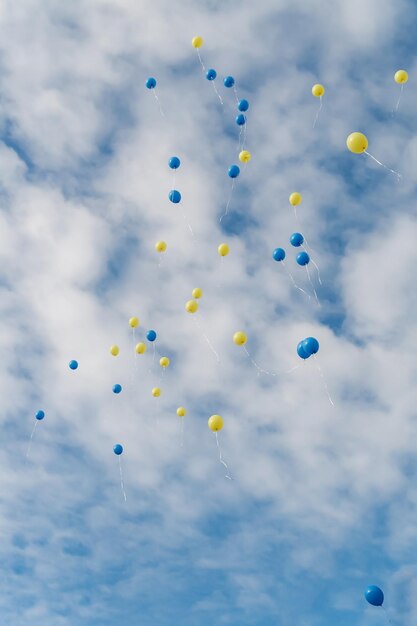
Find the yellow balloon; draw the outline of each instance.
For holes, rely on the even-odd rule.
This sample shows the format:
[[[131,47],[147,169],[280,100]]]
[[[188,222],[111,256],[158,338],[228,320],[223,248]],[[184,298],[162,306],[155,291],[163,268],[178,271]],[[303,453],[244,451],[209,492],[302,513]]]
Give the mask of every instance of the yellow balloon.
[[[208,423],[208,425],[210,429],[214,432],[216,432],[220,431],[223,427],[223,418],[219,415],[213,415],[209,418]]]
[[[198,299],[202,297],[203,293],[201,288],[194,288],[192,292],[192,294],[193,298]]]
[[[355,154],[359,154],[365,152],[368,146],[368,140],[366,136],[362,133],[358,132],[354,132],[349,135],[346,142],[348,149]]]
[[[161,357],[160,361],[159,362],[161,367],[168,367],[170,363],[170,359],[167,357]]]
[[[203,38],[200,36],[194,36],[192,40],[192,46],[197,49],[201,47],[203,44]]]
[[[312,95],[316,97],[320,97],[324,95],[325,91],[325,89],[323,85],[319,84],[315,84],[312,88]]]
[[[152,389],[152,393],[153,397],[159,397],[161,394],[161,389],[158,387],[156,387]]]
[[[251,158],[251,154],[250,152],[246,150],[242,150],[239,154],[239,160],[244,163],[245,163],[249,162]]]
[[[117,356],[119,353],[119,347],[116,345],[112,345],[110,348],[110,352],[113,356]]]
[[[240,346],[246,344],[247,340],[247,335],[242,331],[236,331],[233,336],[233,340],[235,344]]]
[[[198,302],[195,300],[188,300],[185,306],[186,311],[190,313],[195,313],[198,309]]]
[[[162,241],[158,241],[155,245],[155,250],[160,253],[165,252],[167,248],[167,246],[166,242]]]
[[[136,344],[135,349],[136,353],[139,354],[144,354],[146,350],[146,344],[145,344],[141,342],[141,343]]]
[[[302,202],[302,198],[301,194],[297,192],[293,192],[289,197],[289,201],[292,206],[296,206],[300,204]]]
[[[186,414],[186,409],[183,407],[178,407],[176,412],[179,417],[184,417]]]
[[[229,246],[225,243],[223,243],[218,246],[218,251],[219,255],[223,257],[229,254],[230,250]]]
[[[129,324],[131,328],[136,328],[139,324],[139,319],[136,317],[131,317],[129,320]]]
[[[403,84],[407,82],[408,80],[408,74],[406,70],[397,70],[399,71],[395,72],[394,79],[398,84]]]

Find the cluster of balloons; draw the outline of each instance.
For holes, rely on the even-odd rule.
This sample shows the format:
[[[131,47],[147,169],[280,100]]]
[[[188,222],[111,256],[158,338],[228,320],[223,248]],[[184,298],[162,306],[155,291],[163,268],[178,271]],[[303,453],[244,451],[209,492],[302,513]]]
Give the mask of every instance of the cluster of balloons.
[[[189,313],[193,314],[194,313],[198,311],[199,305],[198,300],[202,297],[203,293],[202,289],[197,287],[192,290],[192,297],[193,299],[187,301],[185,305],[185,310]]]
[[[319,343],[317,339],[313,337],[308,337],[298,343],[297,348],[297,353],[300,358],[304,360],[308,359],[311,356],[317,353],[319,349]]]

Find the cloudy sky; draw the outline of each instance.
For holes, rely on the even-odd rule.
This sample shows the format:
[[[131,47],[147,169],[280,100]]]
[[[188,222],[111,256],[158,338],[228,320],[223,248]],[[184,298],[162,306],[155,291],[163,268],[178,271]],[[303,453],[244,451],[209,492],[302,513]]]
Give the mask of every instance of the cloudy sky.
[[[0,7],[0,242],[1,372],[0,609],[7,626],[270,626],[364,626],[413,623],[417,610],[417,460],[416,365],[417,337],[415,276],[417,261],[416,6],[411,0],[220,1],[116,0],[4,0]],[[288,237],[296,230],[304,234],[321,273],[298,266]],[[398,178],[366,156],[348,152],[345,137],[355,130],[367,134],[370,154],[403,176]],[[295,350],[299,340],[315,335],[321,344],[316,360],[300,361]],[[237,162],[242,139],[253,156],[232,187],[227,168]],[[228,481],[207,419],[214,413],[225,419],[218,440],[232,479]],[[202,35],[201,61],[219,73],[215,83],[223,105],[204,75],[191,38]],[[384,589],[386,613],[365,603],[363,592],[370,583]],[[249,101],[245,136],[236,124],[236,95]],[[189,315],[183,307],[196,286],[204,291],[197,314]],[[410,73],[397,112],[392,114],[401,90],[392,77],[402,67]],[[310,88],[319,81],[326,89],[317,123],[313,126],[319,105]],[[115,443],[125,446],[121,459],[127,502],[122,495]],[[248,334],[247,353],[231,341],[237,329]],[[287,198],[295,190],[304,196],[296,215]],[[276,246],[287,250],[285,266],[271,259]],[[182,194],[181,204],[169,203],[168,192],[175,186]],[[27,452],[38,409],[46,411]],[[182,160],[175,177],[167,162],[175,154]],[[135,314],[141,320],[134,337],[127,321]],[[146,341],[147,352],[135,358],[133,345]],[[221,260],[216,247],[227,242],[231,253]],[[226,75],[234,75],[236,91],[222,86]],[[154,247],[158,240],[167,241],[167,252],[159,256]],[[149,75],[158,79],[155,92],[144,87]],[[172,362],[165,372],[157,363],[165,354]],[[175,411],[181,404],[188,410],[182,424]],[[151,328],[159,334],[154,345],[145,340]],[[121,347],[117,359],[110,355],[111,344]],[[76,372],[67,368],[71,358],[80,362]],[[121,395],[111,393],[115,382],[124,386]],[[163,390],[158,400],[150,392],[156,385]]]

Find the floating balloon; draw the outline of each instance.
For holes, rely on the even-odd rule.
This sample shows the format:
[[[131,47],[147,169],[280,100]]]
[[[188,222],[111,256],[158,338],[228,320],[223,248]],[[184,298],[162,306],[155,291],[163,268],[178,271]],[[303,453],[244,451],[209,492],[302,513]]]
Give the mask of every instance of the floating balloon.
[[[294,192],[290,194],[289,199],[290,204],[295,207],[296,206],[302,203],[302,198],[301,194],[297,192]]]
[[[315,97],[321,97],[324,95],[325,91],[325,89],[323,85],[319,84],[315,84],[312,88],[312,95]]]
[[[161,367],[165,367],[164,368],[168,367],[170,363],[170,359],[167,357],[161,357],[159,362]]]
[[[174,156],[169,159],[169,167],[174,170],[179,168],[181,163],[179,158],[176,156]]]
[[[160,396],[162,392],[160,388],[158,387],[156,387],[152,389],[152,393],[151,391],[153,397],[160,397]]]
[[[223,418],[219,415],[213,415],[209,418],[208,423],[208,425],[210,429],[214,432],[216,432],[220,431],[223,427],[224,423]]]
[[[146,344],[145,344],[141,342],[137,344],[136,343],[135,350],[138,355],[139,354],[144,354],[146,350]]]
[[[251,158],[251,154],[250,152],[246,150],[242,150],[239,154],[239,160],[244,163],[248,163],[249,162]]]
[[[122,469],[121,456],[123,452],[123,447],[121,444],[117,444],[113,446],[113,451],[116,456],[118,456],[119,463],[120,479],[121,490],[125,501],[127,500],[123,481],[123,474]]]
[[[290,240],[291,245],[295,247],[300,247],[304,242],[304,238],[302,234],[297,232],[291,235]]]
[[[234,343],[239,346],[245,345],[247,341],[247,337],[246,334],[242,331],[238,331],[234,333],[233,338]]]
[[[319,343],[317,339],[313,337],[307,337],[309,338],[304,339],[303,344],[304,351],[309,355],[313,355],[317,353],[319,349]]]
[[[178,417],[184,417],[186,414],[186,409],[183,407],[178,407],[176,412]]]
[[[249,107],[249,102],[245,99],[243,99],[239,101],[237,105],[238,110],[242,112],[246,112],[247,111]]]
[[[212,68],[208,70],[207,69],[206,76],[207,80],[211,81],[215,80],[217,76],[217,72]]]
[[[399,84],[405,84],[408,80],[408,74],[406,70],[401,69],[395,72],[394,77],[395,82]]]
[[[368,139],[363,133],[359,132],[352,132],[348,137],[346,142],[349,150],[355,154],[359,154],[363,153],[367,150],[368,146]]]
[[[285,250],[282,248],[275,248],[272,255],[274,260],[279,262],[284,260],[286,256]]]
[[[233,179],[238,177],[240,173],[240,168],[236,165],[231,165],[228,170],[228,173],[229,177]]]
[[[139,321],[138,317],[134,317],[136,316],[129,318],[129,325],[131,328],[135,328],[139,326]]]
[[[119,347],[117,345],[113,345],[110,347],[110,351],[111,355],[116,356],[119,354]]]
[[[193,298],[198,299],[202,298],[203,292],[201,288],[194,288],[192,292],[192,294]]]
[[[307,353],[304,346],[304,340],[303,340],[299,342],[297,346],[297,353],[299,357],[305,360],[309,358],[310,356],[311,355]]]
[[[123,452],[123,446],[120,444],[115,444],[113,448],[114,454],[118,456],[122,454]]]
[[[122,386],[119,384],[115,384],[113,387],[113,393],[118,394],[122,391]]]
[[[156,79],[153,77],[149,77],[146,82],[146,87],[151,90],[155,88],[157,83]]]
[[[307,252],[303,251],[296,256],[296,262],[301,266],[305,266],[310,262],[310,258]]]
[[[229,254],[230,250],[229,246],[225,243],[223,243],[218,246],[218,254],[223,257]]]
[[[171,202],[176,204],[180,202],[181,200],[181,193],[177,190],[174,189],[169,192],[169,199]]]
[[[192,45],[195,49],[199,49],[203,44],[203,38],[200,36],[194,36],[192,40]]]
[[[69,363],[69,368],[72,370],[76,370],[78,367],[78,362],[75,360],[71,360]]]
[[[232,76],[229,76],[225,77],[223,82],[225,87],[228,88],[230,88],[234,86],[235,82],[234,78]]]
[[[185,307],[186,311],[189,313],[195,313],[198,309],[199,306],[197,301],[195,300],[190,300],[186,302]]]
[[[382,606],[384,600],[384,596],[383,592],[379,587],[374,585],[370,585],[366,590],[364,595],[368,603],[374,606]]]
[[[45,415],[45,412],[42,410],[38,410],[36,414],[35,415],[36,420],[40,421],[44,419]]]
[[[245,115],[241,114],[239,114],[235,119],[237,125],[241,126],[245,125],[246,121],[246,119]]]
[[[152,342],[156,340],[157,336],[157,335],[156,331],[152,330],[149,330],[146,336],[148,341]]]
[[[155,245],[155,249],[158,253],[162,253],[166,251],[167,247],[167,245],[165,241],[158,241]]]

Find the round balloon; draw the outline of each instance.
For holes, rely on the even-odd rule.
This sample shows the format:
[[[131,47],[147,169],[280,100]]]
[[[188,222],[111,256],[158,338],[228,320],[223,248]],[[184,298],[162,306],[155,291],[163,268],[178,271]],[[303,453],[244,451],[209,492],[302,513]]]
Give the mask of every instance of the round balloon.
[[[232,88],[235,82],[234,78],[232,76],[228,76],[224,78],[224,86],[227,88]]]
[[[149,89],[154,89],[156,86],[157,82],[155,78],[153,77],[149,77],[146,82],[146,87]]]
[[[155,245],[155,250],[160,253],[162,253],[166,251],[167,247],[167,245],[165,241],[158,241]]]
[[[40,421],[44,419],[45,415],[45,412],[42,410],[38,410],[36,414],[35,413],[35,418]]]
[[[122,391],[122,386],[119,384],[115,384],[113,387],[113,393],[118,394]]]
[[[240,168],[236,165],[231,165],[228,170],[228,174],[230,178],[234,178],[233,179],[238,177],[240,173]]]
[[[147,336],[147,340],[152,342],[156,340],[157,336],[157,335],[156,331],[152,330],[149,330],[147,333],[146,338]]]
[[[218,246],[218,254],[223,257],[229,254],[230,250],[229,246],[225,243],[223,243]]]
[[[282,248],[276,248],[273,252],[272,256],[275,261],[283,261],[285,258],[286,254],[284,249]]]
[[[76,370],[78,367],[78,362],[75,360],[71,360],[69,363],[69,368],[73,370]]]
[[[239,114],[235,119],[237,125],[242,126],[246,123],[246,119],[245,115],[241,114]]]
[[[223,421],[222,417],[219,415],[213,415],[209,418],[208,423],[208,425],[210,429],[214,432],[216,432],[220,431],[223,427],[224,422]]]
[[[131,328],[135,328],[139,326],[139,318],[135,316],[129,319],[129,325]]]
[[[114,454],[120,456],[123,452],[123,446],[120,444],[115,444],[113,448]]]
[[[195,313],[198,309],[198,302],[195,300],[190,300],[186,302],[185,307],[186,311],[190,313]]]
[[[303,340],[303,347],[305,351],[308,355],[312,355],[317,353],[319,349],[319,343],[317,339],[313,337],[309,337]]]
[[[364,595],[367,602],[374,606],[382,606],[384,600],[384,596],[383,592],[379,587],[374,585],[370,585],[366,590]]]
[[[186,414],[186,409],[183,407],[178,407],[176,412],[178,417],[184,417]]]
[[[207,69],[206,76],[207,80],[212,81],[217,77],[217,72],[212,68],[208,70]]]
[[[312,88],[312,92],[313,96],[318,97],[320,97],[324,95],[325,89],[323,85],[319,84],[315,84]]]
[[[296,232],[291,235],[290,240],[291,245],[295,247],[300,247],[304,242],[304,238],[302,234]]]
[[[117,345],[113,345],[110,347],[110,351],[111,355],[116,356],[119,354],[119,347]]]
[[[246,344],[247,340],[247,335],[242,331],[236,331],[233,336],[233,340],[235,344],[240,346]]]
[[[348,148],[352,153],[359,154],[365,152],[368,146],[368,139],[363,133],[359,132],[352,132],[347,138],[346,144]]]
[[[173,203],[179,203],[181,200],[181,193],[177,190],[171,190],[169,193],[169,200]]]
[[[303,251],[304,252],[299,253],[296,258],[296,262],[301,266],[305,266],[306,265],[310,262],[310,258],[307,252]]]
[[[245,163],[249,162],[251,158],[251,154],[250,152],[246,150],[242,150],[239,154],[239,159],[240,161]]]
[[[292,206],[296,206],[300,204],[302,202],[302,198],[301,194],[297,192],[292,192],[289,197],[289,201]]]
[[[135,350],[138,355],[139,354],[144,354],[146,350],[146,344],[145,344],[141,342],[137,344],[136,343]]]
[[[193,298],[198,299],[202,298],[203,292],[201,288],[194,288],[192,292],[192,294]]]
[[[169,167],[172,169],[178,169],[180,166],[180,159],[176,156],[174,156],[169,159]]]
[[[246,112],[247,111],[249,107],[249,102],[245,99],[243,99],[239,101],[237,105],[238,110],[242,112]]]
[[[405,70],[402,69],[395,72],[394,79],[398,84],[403,84],[407,82],[408,80],[408,74],[406,70]]]
[[[192,40],[192,46],[197,49],[201,47],[203,44],[203,38],[200,36],[194,36]]]
[[[160,397],[161,393],[161,389],[158,387],[156,387],[152,389],[152,393],[151,391],[153,397]]]
[[[168,367],[170,363],[170,359],[167,357],[161,357],[159,362],[161,367]]]
[[[304,341],[300,341],[297,346],[297,353],[299,357],[305,360],[305,359],[309,358],[310,354],[308,354],[305,350],[304,345]]]

